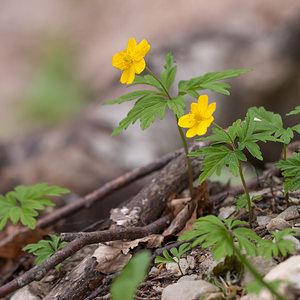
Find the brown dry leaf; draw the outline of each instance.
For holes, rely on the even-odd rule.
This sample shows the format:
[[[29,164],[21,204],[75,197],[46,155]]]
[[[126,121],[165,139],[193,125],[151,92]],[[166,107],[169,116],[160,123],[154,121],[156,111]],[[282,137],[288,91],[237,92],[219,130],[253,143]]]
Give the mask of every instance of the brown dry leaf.
[[[186,221],[184,228],[176,235],[181,235],[184,231],[193,229],[192,223],[189,220],[194,220],[198,218],[199,217],[203,216],[203,213],[212,209],[212,203],[209,202],[209,187],[206,181],[204,181],[201,185],[197,187],[196,192],[192,200],[192,205],[191,210],[192,210],[188,220],[187,220]]]
[[[97,260],[98,263],[97,270],[103,273],[108,274],[112,274],[121,271],[133,255],[129,254],[130,250],[135,248],[141,243],[145,244],[147,248],[157,248],[161,247],[164,239],[163,235],[156,234],[152,234],[152,235],[131,241],[118,241],[110,242],[105,245],[99,243],[99,247],[95,251],[93,255]]]
[[[47,232],[43,230],[38,228],[33,230],[26,228],[21,228],[0,241],[0,257],[5,258],[16,258],[23,254],[22,248],[28,244],[32,243],[36,243],[43,238],[44,235],[47,235]]]

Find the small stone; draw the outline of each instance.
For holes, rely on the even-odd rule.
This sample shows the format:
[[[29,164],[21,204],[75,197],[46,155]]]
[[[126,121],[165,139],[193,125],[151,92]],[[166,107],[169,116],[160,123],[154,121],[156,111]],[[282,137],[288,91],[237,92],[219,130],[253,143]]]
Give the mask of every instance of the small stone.
[[[166,268],[169,272],[174,273],[174,275],[180,276],[182,275],[177,264],[172,262],[170,263],[166,263]],[[186,274],[187,270],[188,270],[189,266],[186,259],[185,258],[181,258],[179,264],[180,262],[181,271],[182,269],[183,274]]]
[[[270,216],[257,216],[257,221],[259,226],[265,225],[269,223],[272,219]]]
[[[299,216],[299,214],[297,206],[290,206],[277,216],[276,218],[280,218],[285,219],[291,218]],[[297,222],[297,220],[291,220],[293,221],[288,221],[291,225],[295,225]]]
[[[195,258],[194,256],[188,255],[186,259],[187,259],[187,264],[188,262],[189,269],[193,270],[194,269],[196,265]]]
[[[154,267],[152,267],[149,272],[149,275],[157,275],[158,271],[158,268]]]
[[[232,215],[235,211],[235,206],[227,206],[229,207],[224,207],[220,208],[220,212],[219,213],[218,218],[224,218],[226,219]]]
[[[270,232],[277,230],[282,230],[286,228],[290,228],[291,226],[288,222],[281,218],[279,218],[275,217],[277,218],[272,219],[268,225],[267,226],[267,230]]]
[[[203,280],[187,280],[185,281],[179,282],[170,285],[165,288],[162,293],[162,300],[197,300],[202,296],[209,293],[216,292],[220,289],[219,288]]]
[[[38,300],[41,299],[37,296],[32,294],[32,293],[29,288],[29,286],[26,286],[22,288],[15,293],[14,294],[10,299],[13,300]]]

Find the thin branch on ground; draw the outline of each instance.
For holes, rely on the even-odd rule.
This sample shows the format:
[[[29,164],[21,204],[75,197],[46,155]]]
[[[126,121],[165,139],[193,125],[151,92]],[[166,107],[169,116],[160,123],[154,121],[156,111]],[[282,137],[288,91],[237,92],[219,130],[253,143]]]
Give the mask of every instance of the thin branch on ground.
[[[71,241],[68,245],[41,264],[36,266],[17,278],[8,283],[0,288],[0,297],[3,297],[17,290],[34,281],[39,281],[45,276],[48,271],[78,251],[86,245],[91,244],[108,241],[124,239],[132,240],[162,231],[170,222],[172,218],[171,213],[146,226],[142,227],[131,228],[123,229],[109,230],[107,235],[105,232],[97,232],[99,235],[90,235],[87,233],[81,237]]]

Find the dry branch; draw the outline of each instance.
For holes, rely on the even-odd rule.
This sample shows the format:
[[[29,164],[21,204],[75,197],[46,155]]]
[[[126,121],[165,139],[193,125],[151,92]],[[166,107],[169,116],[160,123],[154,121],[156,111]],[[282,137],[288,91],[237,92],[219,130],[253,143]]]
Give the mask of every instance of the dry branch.
[[[17,278],[8,283],[0,288],[0,297],[3,297],[17,290],[33,281],[39,281],[45,276],[47,272],[67,258],[71,256],[86,245],[91,244],[108,241],[123,239],[133,240],[139,238],[155,233],[157,233],[164,229],[169,223],[171,219],[171,215],[169,214],[148,225],[144,227],[136,228],[128,228],[121,231],[117,230],[113,233],[110,229],[108,235],[104,232],[97,232],[97,235],[90,235],[87,233],[71,242],[64,248],[55,254],[40,265],[36,266]]]

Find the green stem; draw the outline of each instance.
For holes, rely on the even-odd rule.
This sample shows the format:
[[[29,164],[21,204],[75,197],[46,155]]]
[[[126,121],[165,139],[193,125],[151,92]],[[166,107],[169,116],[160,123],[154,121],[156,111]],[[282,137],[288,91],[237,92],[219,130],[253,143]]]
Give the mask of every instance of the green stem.
[[[273,288],[273,286],[263,279],[263,278],[251,264],[240,251],[233,243],[233,247],[236,253],[240,260],[247,268],[250,271],[257,281],[258,281],[268,289],[272,294],[276,296],[278,300],[287,300],[277,292],[276,289]]]
[[[189,153],[185,137],[181,127],[178,124],[178,119],[176,116],[177,124],[177,125],[181,138],[184,148],[186,155],[187,164],[188,168],[189,183],[189,187],[190,195],[192,198],[194,194],[193,187],[193,172],[191,162],[189,157],[188,154]]]
[[[283,160],[286,161],[287,157],[286,145],[287,144],[283,143],[283,156],[284,154]],[[285,200],[287,204],[287,206],[290,206],[289,199],[289,195],[288,190],[285,195]]]
[[[185,151],[188,169],[189,179],[189,188],[191,197],[193,197],[193,172],[191,163],[190,159],[188,155],[189,153],[185,137],[181,128],[178,124],[178,119],[176,115],[176,117],[177,127],[179,131],[180,135],[183,145]],[[146,65],[146,69],[151,76],[158,82],[164,91],[165,94],[168,100],[172,100],[172,99],[169,93],[164,85],[159,78],[155,76],[147,66]]]
[[[241,162],[238,158],[239,168],[239,174],[244,188],[247,199],[249,214],[249,227],[252,228],[253,212],[251,204],[251,199],[249,193],[244,176],[242,170]],[[237,150],[236,146],[235,146],[234,142],[226,130],[225,130],[221,127],[215,123],[211,123],[226,134],[230,141],[230,144],[233,150]]]

